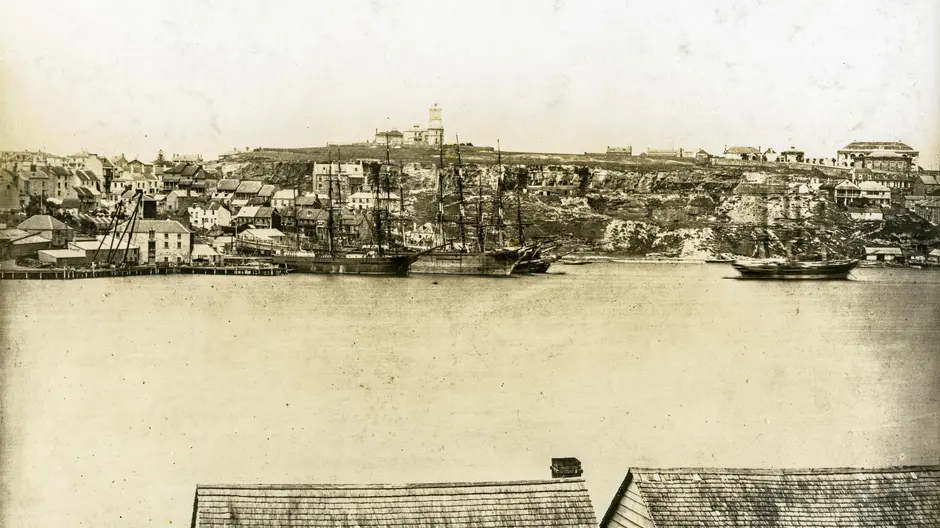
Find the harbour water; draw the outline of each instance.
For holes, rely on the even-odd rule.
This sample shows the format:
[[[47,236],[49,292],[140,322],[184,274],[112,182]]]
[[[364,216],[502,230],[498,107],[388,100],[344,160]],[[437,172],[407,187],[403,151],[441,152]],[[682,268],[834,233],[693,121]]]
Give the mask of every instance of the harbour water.
[[[940,460],[940,273],[923,270],[857,269],[848,282],[773,282],[728,280],[736,273],[726,265],[610,264],[553,267],[554,274],[497,279],[436,276],[389,278],[301,275],[285,277],[164,276],[77,281],[11,281],[2,284],[2,526],[188,526],[196,483],[303,483],[420,482],[548,478],[551,456],[580,457],[599,519],[629,466],[858,466],[936,463]]]

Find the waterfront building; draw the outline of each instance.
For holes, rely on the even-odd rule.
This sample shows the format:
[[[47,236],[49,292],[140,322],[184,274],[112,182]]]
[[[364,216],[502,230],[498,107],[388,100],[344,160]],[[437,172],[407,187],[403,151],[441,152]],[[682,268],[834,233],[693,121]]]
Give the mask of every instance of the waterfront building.
[[[114,237],[110,235],[98,235],[92,240],[75,240],[69,244],[69,249],[83,252],[85,257],[85,265],[89,265],[93,262],[97,265],[125,262],[140,263],[139,247],[132,242],[128,243],[126,236],[123,242],[119,240],[120,236]]]
[[[869,261],[886,262],[892,262],[901,258],[903,254],[900,248],[896,247],[865,247],[865,260]]]
[[[596,528],[596,517],[583,478],[556,478],[530,481],[346,485],[323,484],[261,485],[201,485],[196,487],[192,518],[192,528],[266,526],[296,527],[333,525],[353,528],[388,528],[444,526],[458,528],[517,528],[521,527]]]
[[[53,217],[48,215],[35,215],[20,223],[16,228],[28,233],[40,235],[52,241],[52,248],[58,248],[65,247],[72,236],[71,230],[67,225]]]
[[[212,246],[205,244],[194,244],[191,256],[191,261],[194,263],[200,263],[204,264],[217,265],[221,263],[221,256]]]
[[[86,264],[86,251],[70,249],[46,249],[37,251],[37,259],[41,262],[58,267],[84,267]]]
[[[31,255],[36,255],[37,251],[44,249],[49,249],[53,246],[51,239],[39,234],[32,234],[21,229],[0,229],[0,260]]]
[[[878,170],[906,171],[918,169],[919,152],[903,142],[859,142],[855,141],[837,151],[837,165],[844,167],[854,167],[875,168],[872,166],[884,167]]]
[[[130,232],[130,245],[140,248],[139,255],[139,263],[143,265],[174,264],[190,263],[193,242],[191,232],[176,220],[152,220],[137,220],[131,224],[133,231]],[[121,223],[112,235],[118,237],[128,229],[128,222]],[[124,243],[127,244],[128,236],[124,236]]]
[[[762,527],[793,528],[844,528],[868,526],[922,528],[934,526],[940,513],[940,466],[913,466],[877,469],[845,468],[832,469],[818,468],[807,469],[633,468],[629,470],[600,523],[600,528],[683,528],[698,527],[721,528]]]

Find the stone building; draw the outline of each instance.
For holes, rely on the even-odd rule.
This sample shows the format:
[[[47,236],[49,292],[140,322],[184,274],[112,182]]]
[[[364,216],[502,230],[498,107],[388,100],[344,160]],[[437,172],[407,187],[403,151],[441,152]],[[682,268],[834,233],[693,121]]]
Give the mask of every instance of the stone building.
[[[919,152],[902,142],[853,142],[837,151],[837,165],[843,167],[857,167],[870,168],[865,163],[867,158],[872,158],[872,162],[876,161],[881,162],[879,166],[888,168],[878,170],[906,171],[911,170],[916,170],[918,166]],[[889,162],[886,166],[885,162]]]

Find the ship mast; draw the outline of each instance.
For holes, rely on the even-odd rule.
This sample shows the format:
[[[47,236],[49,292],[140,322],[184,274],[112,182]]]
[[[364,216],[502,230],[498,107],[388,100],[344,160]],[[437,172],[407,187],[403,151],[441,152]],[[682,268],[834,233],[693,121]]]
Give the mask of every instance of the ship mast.
[[[391,183],[391,170],[390,163],[388,159],[388,151],[387,153],[387,166],[385,182],[385,191],[386,197],[384,205],[385,225],[385,240],[390,246],[392,238],[392,227],[390,203],[391,203],[391,195],[390,191]]]
[[[342,196],[342,186],[343,178],[341,156],[341,150],[338,146],[337,177],[337,191],[339,206],[340,239],[340,242],[344,244],[347,242],[344,230],[344,204]]]
[[[328,206],[327,210],[328,214],[327,221],[328,247],[331,257],[335,257],[334,240],[334,225],[333,202],[332,198],[333,194],[332,164],[331,151],[329,148],[328,153]]]
[[[497,154],[498,170],[496,191],[495,200],[496,224],[499,244],[500,249],[504,246],[504,227],[502,203],[503,177],[503,171],[501,163],[501,153],[499,139],[497,139]]]
[[[398,214],[401,243],[402,247],[406,247],[404,217],[404,201],[403,178],[403,166],[400,165],[399,190],[399,210]]]
[[[438,205],[437,222],[441,238],[439,243],[443,245],[446,244],[446,238],[444,228],[444,211],[443,198],[444,178],[443,174],[444,170],[444,145],[443,136],[440,139],[438,177]]]
[[[383,257],[383,237],[384,233],[382,223],[382,219],[380,210],[378,206],[380,199],[380,187],[379,189],[380,174],[376,173],[374,176],[373,189],[374,198],[373,211],[375,239],[378,249],[378,255]],[[389,151],[389,141],[387,133],[386,135],[386,161],[384,169],[387,174],[390,154]]]
[[[518,228],[518,242],[520,247],[524,246],[525,242],[524,226],[523,225],[521,213],[521,196],[522,180],[521,175],[517,175],[515,192],[516,196],[516,220]]]
[[[457,182],[458,204],[458,223],[461,242],[461,251],[466,251],[466,244],[464,201],[462,171],[462,164],[459,146],[459,135],[456,135],[456,149],[458,161],[457,166],[455,169]]]
[[[483,178],[484,176],[482,170],[478,173],[478,190],[476,227],[478,248],[481,253],[483,253],[485,249],[485,235],[484,226],[483,203]]]

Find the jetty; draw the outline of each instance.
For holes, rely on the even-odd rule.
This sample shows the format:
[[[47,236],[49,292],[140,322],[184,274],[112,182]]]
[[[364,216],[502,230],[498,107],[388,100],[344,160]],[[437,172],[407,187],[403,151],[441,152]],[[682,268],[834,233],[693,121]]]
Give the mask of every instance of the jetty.
[[[34,268],[0,269],[0,280],[62,280],[128,277],[160,275],[189,274],[240,276],[278,276],[286,273],[284,268],[275,265],[259,266],[199,266],[183,265],[171,267],[137,266],[133,267],[92,269],[86,268]]]

